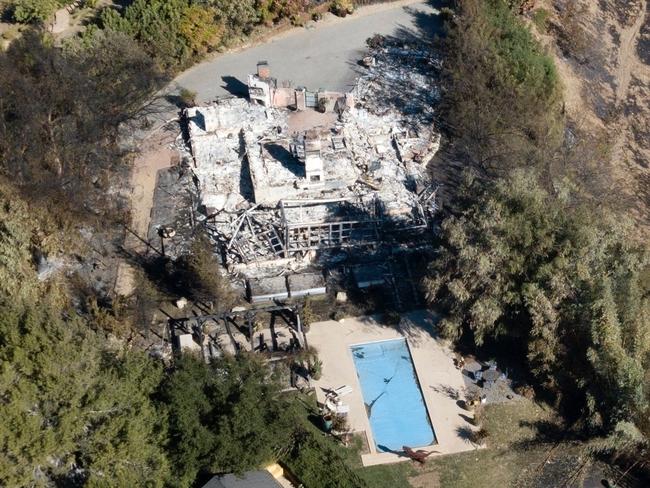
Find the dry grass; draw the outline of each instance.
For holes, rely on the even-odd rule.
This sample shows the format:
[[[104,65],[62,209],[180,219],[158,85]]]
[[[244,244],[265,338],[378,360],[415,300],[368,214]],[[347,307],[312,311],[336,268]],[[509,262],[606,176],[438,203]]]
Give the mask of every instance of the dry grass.
[[[489,433],[486,448],[458,455],[436,458],[429,465],[438,472],[441,486],[447,488],[458,487],[515,486],[522,473],[538,462],[544,455],[545,450],[527,445],[537,437],[536,423],[553,420],[553,412],[545,409],[530,401],[525,400],[511,404],[489,406],[485,408],[483,425]]]
[[[485,408],[483,425],[489,433],[485,448],[464,453],[433,458],[422,466],[406,463],[373,467],[361,470],[364,477],[371,482],[373,487],[406,486],[419,487],[468,488],[516,486],[525,474],[534,471],[546,458],[549,448],[549,444],[539,444],[534,442],[538,435],[537,425],[554,421],[554,412],[527,400],[511,403],[513,404],[491,405]]]
[[[648,0],[540,0],[536,3],[538,11],[549,11],[547,32],[532,29],[554,58],[565,89],[564,99],[567,118],[578,139],[590,145],[597,141],[607,139],[608,154],[599,159],[595,153],[591,157],[604,163],[598,170],[604,177],[608,187],[603,191],[604,199],[613,194],[622,208],[618,209],[636,222],[640,241],[646,241],[650,231],[650,148],[648,128],[650,119],[650,60],[645,55],[650,37],[650,8]]]

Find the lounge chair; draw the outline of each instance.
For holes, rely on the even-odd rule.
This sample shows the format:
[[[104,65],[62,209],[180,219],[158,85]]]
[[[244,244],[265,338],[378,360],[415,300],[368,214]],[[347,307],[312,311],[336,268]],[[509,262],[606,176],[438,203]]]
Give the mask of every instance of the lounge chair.
[[[344,415],[348,414],[350,410],[350,406],[345,404],[340,404],[342,405],[336,405],[334,410],[333,411],[334,413]]]
[[[346,395],[352,392],[353,391],[352,387],[347,385],[344,385],[334,390],[333,391],[335,395],[341,397]]]
[[[328,399],[325,404],[328,410],[329,410],[333,413],[340,414],[345,414],[349,413],[350,409],[349,405],[344,404],[340,401],[336,402],[330,399]]]

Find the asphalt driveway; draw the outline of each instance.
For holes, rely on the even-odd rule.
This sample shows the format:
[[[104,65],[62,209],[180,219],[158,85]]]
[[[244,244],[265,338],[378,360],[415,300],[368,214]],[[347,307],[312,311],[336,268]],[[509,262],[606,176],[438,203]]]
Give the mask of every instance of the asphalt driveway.
[[[181,86],[196,92],[198,102],[207,102],[225,94],[246,95],[246,76],[254,71],[258,61],[265,60],[269,62],[273,76],[280,81],[289,80],[296,86],[304,86],[311,89],[346,90],[352,86],[356,77],[356,66],[365,48],[366,39],[377,33],[384,35],[401,37],[416,36],[432,36],[442,28],[435,6],[441,2],[433,0],[427,2],[404,1],[367,7],[344,19],[331,16],[318,23],[311,23],[306,27],[291,30],[262,44],[209,59],[187,70],[174,80],[173,86]]]

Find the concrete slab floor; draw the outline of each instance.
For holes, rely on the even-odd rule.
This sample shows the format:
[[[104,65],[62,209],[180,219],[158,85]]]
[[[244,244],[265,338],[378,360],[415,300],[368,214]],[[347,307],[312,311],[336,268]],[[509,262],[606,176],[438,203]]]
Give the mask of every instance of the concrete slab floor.
[[[288,117],[288,131],[290,135],[297,132],[302,132],[316,128],[329,129],[334,126],[338,119],[338,115],[334,112],[321,113],[315,110],[306,110],[302,111],[291,112]]]
[[[379,315],[320,322],[311,325],[307,338],[309,344],[317,349],[323,365],[321,379],[313,382],[319,403],[325,403],[326,391],[348,384],[354,390],[342,400],[351,407],[347,418],[352,432],[365,433],[371,453],[362,455],[362,462],[364,466],[404,461],[409,459],[394,453],[379,452],[375,444],[350,348],[350,345],[406,337],[430,419],[438,443],[430,446],[409,446],[415,448],[432,451],[434,456],[474,450],[476,446],[470,443],[463,434],[475,428],[466,419],[472,415],[458,405],[456,395],[462,398],[464,385],[461,373],[454,365],[452,352],[442,340],[434,336],[435,315],[426,311],[415,311],[403,315],[399,328],[382,324]]]

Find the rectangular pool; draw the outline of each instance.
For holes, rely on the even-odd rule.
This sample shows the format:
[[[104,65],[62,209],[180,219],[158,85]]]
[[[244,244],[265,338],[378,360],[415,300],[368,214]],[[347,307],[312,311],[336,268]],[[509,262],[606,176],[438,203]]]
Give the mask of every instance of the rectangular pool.
[[[406,340],[404,338],[350,346],[352,353],[375,443],[379,451],[401,451],[403,446],[414,447],[421,447],[433,444],[436,439],[432,428]]]

